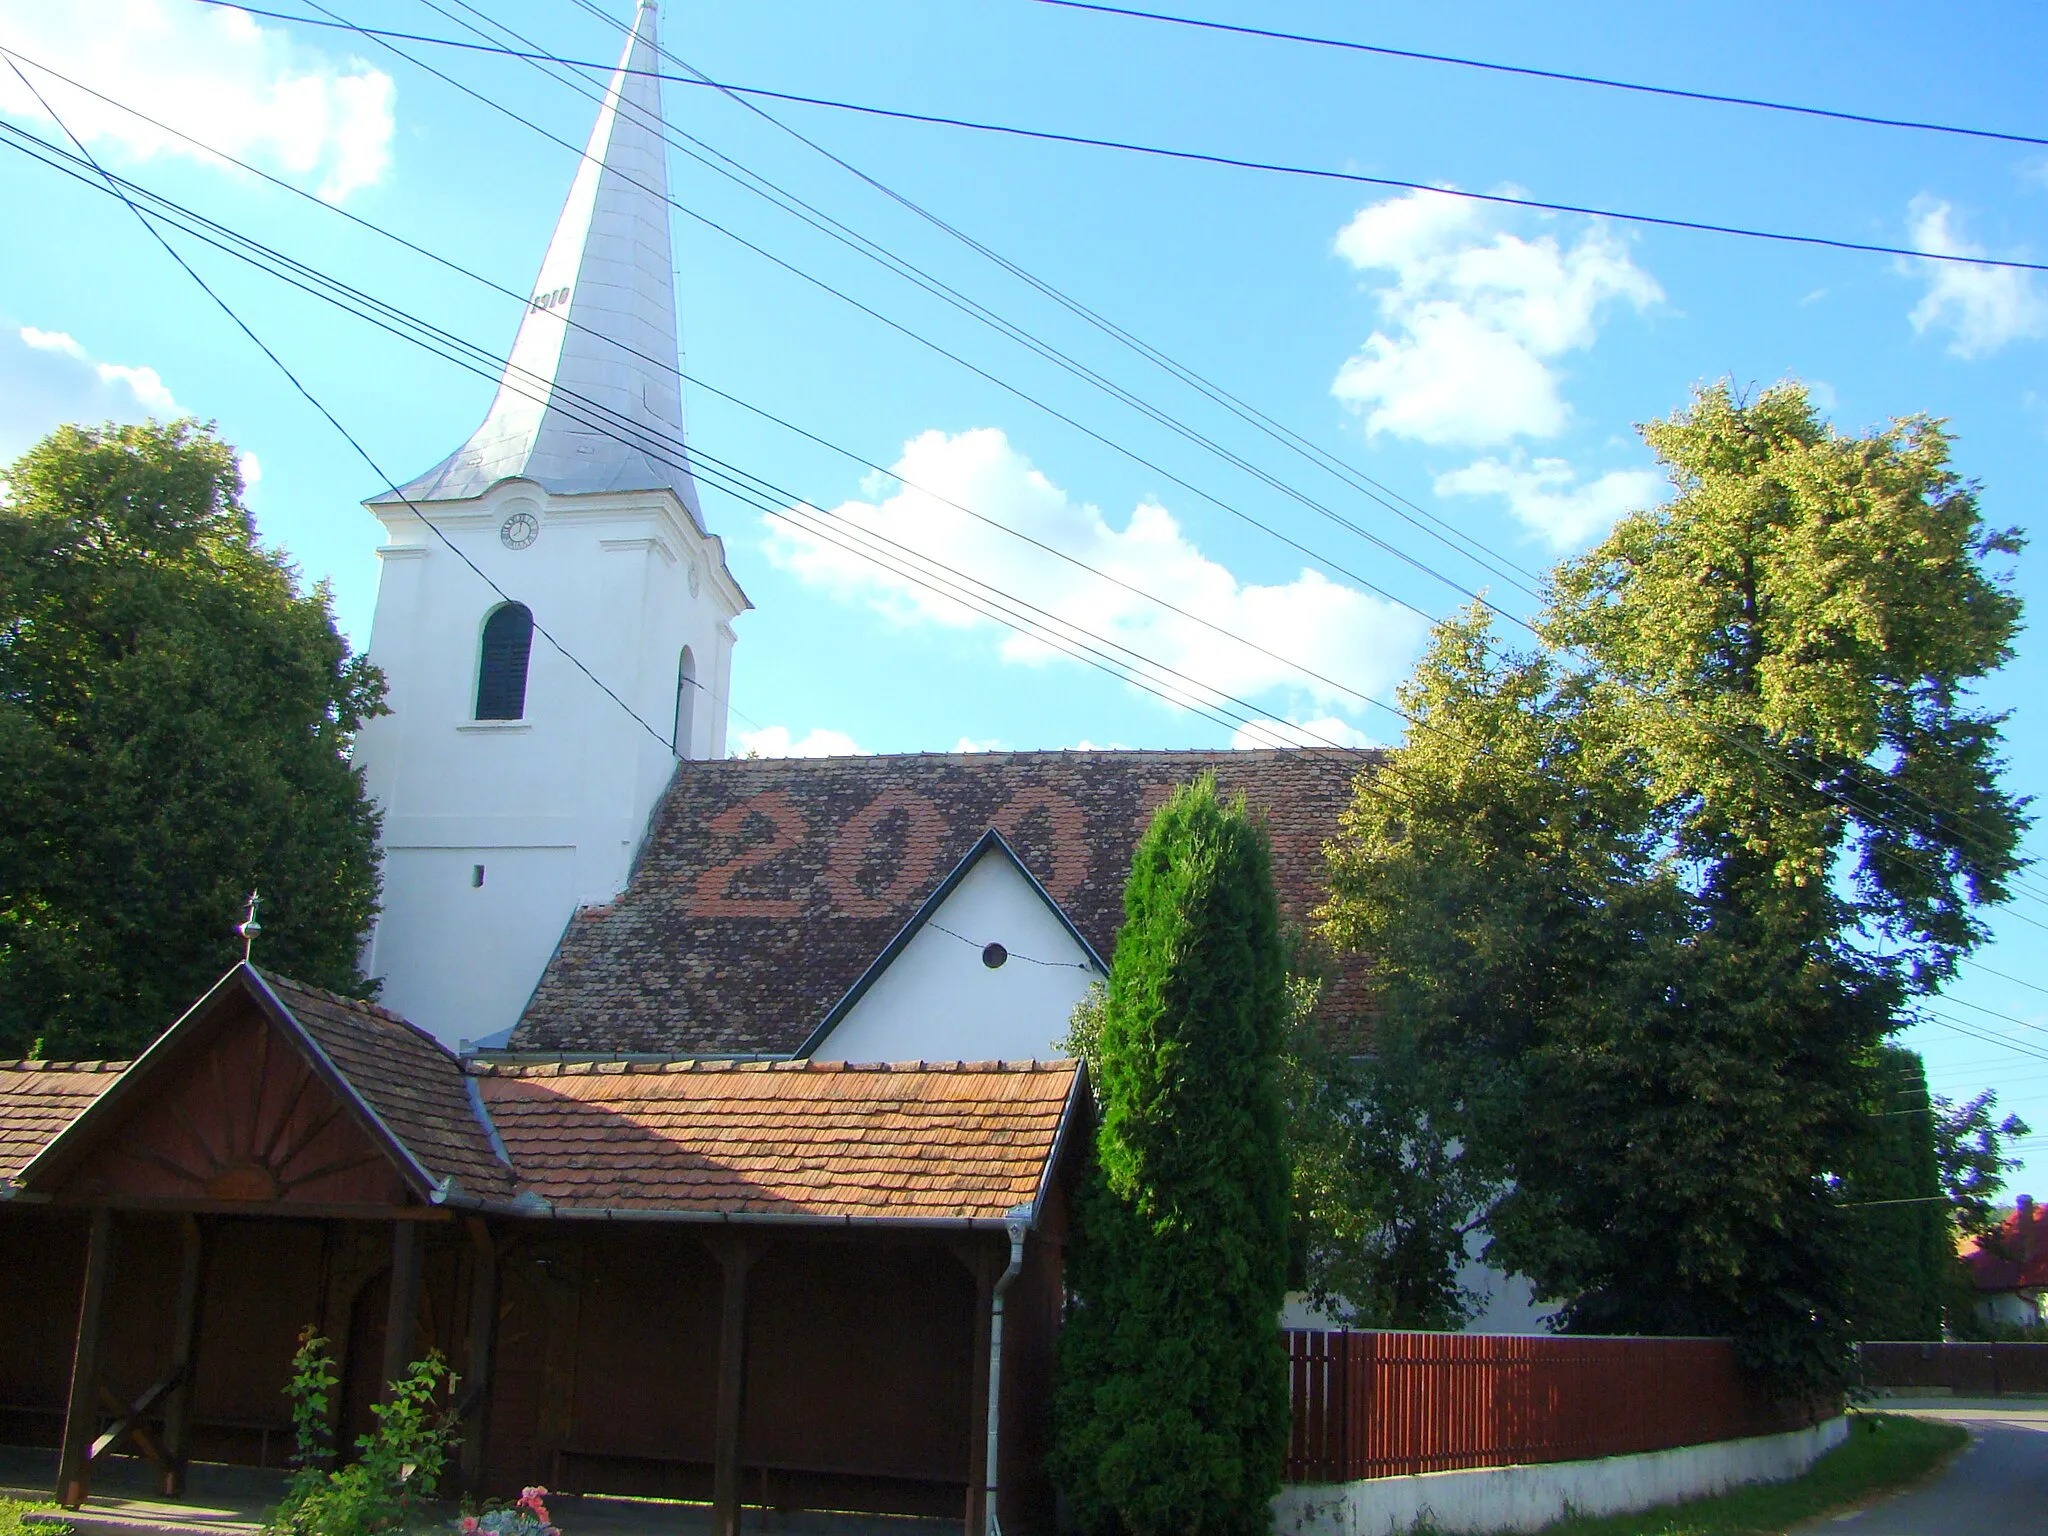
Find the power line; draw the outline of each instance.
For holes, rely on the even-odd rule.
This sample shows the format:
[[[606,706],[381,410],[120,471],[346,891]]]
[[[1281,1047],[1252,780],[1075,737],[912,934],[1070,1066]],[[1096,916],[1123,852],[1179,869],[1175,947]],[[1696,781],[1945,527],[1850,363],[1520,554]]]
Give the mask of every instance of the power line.
[[[124,190],[119,178],[112,177],[50,105],[12,56],[1,50],[13,72],[105,184],[105,190],[125,204],[150,235],[236,327],[255,345],[309,404],[327,420],[398,500],[436,532],[446,546],[505,603],[515,600],[408,499],[364,447],[186,259]],[[635,720],[672,756],[676,747],[536,620],[532,626],[550,645]]]
[[[1046,402],[970,362],[960,355],[851,297],[842,290],[762,249],[699,212],[652,188],[636,183],[654,195],[664,196],[673,207],[776,264],[854,306],[891,328],[923,345],[1134,462],[1164,476],[1167,479],[1233,516],[1269,534],[1297,551],[1341,574],[1372,593],[1399,605],[1434,624],[1435,616],[1406,600],[1395,597],[1383,587],[1356,572],[1317,553],[1271,525],[1220,498],[1050,405]],[[1825,798],[1855,811],[1868,820],[1905,830],[1880,810],[1875,810],[1855,799],[1845,790],[1824,785],[1819,778],[1801,774],[1786,761],[1771,758],[1741,734],[1714,726],[1711,722],[1705,722],[1708,731],[1750,755],[1771,770],[1798,780],[1805,787],[1820,794]],[[1315,501],[1263,472],[1254,469],[1269,484],[1394,554],[1443,581],[1473,600],[1528,630],[1540,640],[1542,636],[1529,621],[1504,609],[1425,564],[1396,549]],[[335,25],[348,27],[364,36],[382,42],[382,46],[481,102],[574,151],[575,147],[546,131],[495,99],[482,94],[403,51],[385,39],[387,35],[376,29],[362,28],[341,18],[319,0],[307,0],[313,7],[334,20]],[[536,56],[528,51],[487,44],[460,45],[525,59],[532,63]],[[581,67],[601,70],[604,66],[595,64],[574,65],[556,55],[542,51],[538,56],[569,67]],[[2026,885],[2015,876],[2012,883],[2015,890],[2048,902],[2048,892],[2029,891]],[[724,89],[685,62],[683,67],[690,68],[697,82]],[[1631,691],[1642,693],[1645,699],[1670,710],[1669,702],[1653,698],[1645,690],[1631,686]],[[664,79],[677,78],[654,71],[626,70],[627,73]],[[2048,925],[2014,911],[2015,918],[2048,931]],[[1022,340],[1016,329],[1001,321],[998,327]],[[1817,770],[1828,771],[1828,765],[1816,757],[1813,759]],[[1198,433],[1186,432],[1194,441],[1208,442]],[[1958,813],[1955,820],[1967,826],[1970,819]],[[595,14],[602,15],[582,0],[577,1]],[[1099,377],[1084,369],[1084,375],[1099,382]],[[1580,662],[1590,668],[1594,665],[1583,657]],[[1995,841],[1987,841],[1985,846],[1996,847]],[[1925,805],[1927,802],[1915,792],[1915,796]],[[661,56],[674,58],[663,49]],[[439,6],[432,7],[445,17]],[[1155,419],[1167,420],[1154,412]],[[1882,786],[1888,791],[1896,786]],[[1145,408],[1140,402],[1130,402]],[[872,247],[873,242],[862,242]]]
[[[1448,187],[1434,183],[1249,158],[884,107],[655,71],[628,71],[690,86],[868,116],[1022,139],[1109,150],[1149,157],[1306,179],[1424,193],[1534,211],[1574,214],[1648,226],[1801,246],[2018,271],[2048,272],[2048,263],[1923,250],[1833,237],[1803,234]],[[611,66],[498,45],[359,25],[251,7],[229,0],[198,0],[204,4],[234,8],[246,14],[305,25],[345,29],[375,38],[562,63],[585,69],[607,69]]]
[[[1887,128],[1904,129],[2037,146],[2048,145],[2048,138],[1930,121],[1881,116],[1752,97],[1716,93],[1371,44],[1353,40],[1311,35],[1095,3],[1090,0],[1035,0],[1042,4],[1070,10],[1170,24],[1188,28],[1491,72],[1720,105],[1730,105]]]
[[[663,196],[671,205],[697,221],[737,242],[778,266],[832,294],[887,326],[918,342],[982,378],[1138,464],[1154,471],[1213,505],[1265,532],[1291,547],[1341,574],[1366,590],[1408,609],[1432,624],[1436,617],[1416,605],[1396,597],[1358,572],[1330,560],[1297,540],[1158,464],[1099,432],[956,353],[859,301],[834,286],[773,254],[671,197],[636,182],[653,195]],[[581,156],[577,148],[512,110],[494,98],[480,93],[398,48],[387,39],[392,36],[415,37],[419,35],[392,33],[384,30],[363,28],[342,18],[317,0],[307,1],[332,20],[332,25],[346,28],[377,41],[400,57],[518,122]],[[1854,810],[1867,819],[1896,827],[1890,818],[1852,798],[1842,789],[1831,789],[1819,780],[1801,774],[1787,762],[1769,757],[1755,744],[1736,734],[1707,723],[1708,731],[1749,754],[1772,771],[1785,774],[1826,799]],[[570,63],[551,53],[531,54],[527,51],[488,44],[469,44],[443,39],[452,46],[528,59],[537,57],[564,64]],[[1488,608],[1537,634],[1528,621],[1506,611],[1453,582],[1453,586],[1471,596]],[[1267,476],[1267,480],[1357,532],[1364,533],[1353,525]],[[2012,915],[2018,920],[2048,930],[2048,925],[2015,911]],[[657,71],[638,71],[627,68],[626,73],[665,79],[674,78]],[[1442,579],[1449,580],[1425,565],[1405,555],[1401,556]],[[697,71],[698,83],[718,85]],[[601,70],[606,66],[587,63],[573,66]],[[2025,892],[2025,886],[2015,879],[2014,889]],[[2037,892],[2027,892],[2038,900],[2047,899]],[[1669,702],[1651,699],[1668,709]],[[1373,542],[1388,549],[1384,542],[1374,538]],[[1827,767],[1816,760],[1817,767]]]
[[[763,479],[699,451],[686,459],[670,457],[664,461],[688,466],[709,485],[762,512],[972,608],[976,612],[1175,705],[1226,727],[1267,733],[1281,746],[1289,743],[1272,726],[1314,737],[1323,743],[1307,750],[1337,754],[1342,761],[1364,766],[1365,756],[1115,641],[1108,640],[1043,609],[870,531],[827,523],[822,516],[811,516],[800,499]],[[524,372],[498,357],[289,258],[277,258],[305,277],[267,265],[256,252],[278,254],[199,215],[190,216],[237,241],[180,225],[180,229],[293,285],[489,379],[500,378],[530,399],[538,399],[517,375]],[[573,392],[557,387],[546,397],[580,423],[659,459],[669,451],[663,440]],[[133,188],[151,202],[189,213],[171,200],[102,172],[108,180]],[[10,140],[39,140],[1,123],[0,132]],[[384,312],[382,317],[351,308],[343,295]],[[150,220],[117,187],[107,188],[129,205],[148,226]],[[1159,681],[1160,676],[1179,680],[1185,687]],[[1131,660],[1121,661],[1109,651],[1120,651]],[[71,175],[78,172],[46,160]],[[418,328],[408,332],[400,321]]]
[[[1426,521],[1433,537],[1532,596],[1538,595],[1530,584],[1543,578],[1505,554],[1485,547],[1469,533],[1280,422],[959,227],[743,96],[725,91],[726,98],[1024,284],[1290,451],[1402,516]],[[628,33],[632,28],[589,0],[572,0],[579,9],[608,26]],[[715,89],[716,81],[660,43],[657,54]]]
[[[948,356],[968,367],[983,377],[988,379],[1031,403],[1049,411],[1059,419],[1064,420],[1082,430],[1106,445],[1125,453],[1148,467],[1152,468],[1178,483],[1193,491],[1197,494],[1233,513],[1278,538],[1304,553],[1327,564],[1340,571],[1354,581],[1370,590],[1378,592],[1383,596],[1389,596],[1392,601],[1401,601],[1397,599],[1393,599],[1381,589],[1354,572],[1346,570],[1341,567],[1310,550],[1296,541],[1254,518],[1253,518],[1237,509],[1219,501],[1218,499],[1208,495],[1179,477],[1148,461],[1131,454],[1125,449],[1089,429],[1080,426],[1079,422],[1074,422],[1072,418],[1053,410],[1037,400],[1003,381],[972,365],[967,363],[956,355],[946,351],[946,349],[937,347],[935,343],[930,343],[927,338],[916,337],[916,333],[912,332],[874,311],[867,306],[861,305],[856,301],[852,300],[842,293],[808,274],[804,273],[775,257],[749,242],[742,239],[740,243],[748,245],[752,249],[763,255],[768,259],[810,280],[817,283],[828,291],[836,294],[870,314],[895,328],[904,332],[932,346],[944,355]],[[1889,821],[1881,812],[1873,812],[1867,807],[1848,797],[1846,793],[1840,790],[1832,790],[1817,780],[1806,780],[1791,769],[1788,765],[1781,763],[1774,763],[1761,752],[1754,744],[1744,741],[1738,738],[1729,738],[1744,749],[1752,753],[1758,760],[1787,773],[1791,776],[1800,780],[1806,787],[1815,791],[1827,799],[1833,800],[1839,803],[1852,808],[1864,815],[1878,821]],[[575,146],[571,145],[551,134],[547,134],[546,130],[538,129],[536,125],[503,107],[503,105],[489,98],[478,96],[478,99],[482,100],[513,117],[517,121],[521,122],[559,143],[579,154]],[[422,65],[420,67],[427,68],[441,78],[474,96],[479,94],[455,81],[437,71],[432,70],[430,66]],[[1414,604],[1402,604],[1410,608],[1426,619],[1433,619],[1433,617],[1422,610],[1414,608]],[[2026,917],[2022,914],[2016,913],[2014,915],[2022,921],[2033,922],[2034,920]],[[711,227],[718,229],[723,233],[732,234],[721,227],[712,222]],[[701,219],[702,215],[697,215],[691,210],[684,207],[683,211]],[[515,50],[500,50],[494,49],[490,51],[518,52]],[[353,25],[343,22],[338,22],[337,25]],[[1519,623],[1526,623],[1526,621],[1515,619]],[[1512,615],[1504,615],[1512,619],[1516,617]],[[2036,926],[2048,927],[2048,925],[2036,924]],[[741,237],[733,236],[736,240]],[[365,35],[372,35],[366,31]],[[408,60],[416,63],[420,61]],[[675,206],[681,207],[683,205],[677,204]],[[1496,612],[1501,611],[1495,607]],[[639,72],[643,73],[654,73],[652,72]],[[1724,731],[1722,735],[1727,736]]]
[[[678,378],[836,454],[859,467],[880,474],[1119,589],[1280,664],[1301,677],[1319,683],[1407,720],[1398,706],[1308,666],[989,515],[919,483],[711,383],[668,360],[660,359],[624,343],[613,343],[626,354],[675,374]],[[358,225],[522,305],[528,302],[526,295],[238,159],[23,56],[18,56],[38,69],[180,138],[290,193]],[[281,253],[204,218],[191,209],[129,181],[129,189],[190,219],[201,221],[225,237],[260,250],[266,261],[299,265]],[[42,142],[1,123],[0,133],[33,144]],[[568,329],[590,331],[590,327],[564,316]]]
[[[1470,538],[1408,498],[1400,495],[1381,483],[1352,469],[1342,461],[1336,459],[1270,418],[1248,406],[1231,394],[1179,364],[1084,305],[1080,304],[1059,290],[972,237],[847,161],[816,141],[784,123],[771,113],[740,96],[727,92],[728,98],[754,114],[854,176],[861,181],[951,236],[1019,278],[1076,315],[1085,319],[1099,329],[1163,368],[1172,375],[1196,388],[1209,398],[1258,428],[1319,466],[1327,469],[1355,488],[1363,491],[1384,506],[1405,517],[1400,508],[1388,500],[1390,496],[1439,527],[1443,528],[1469,544]],[[1282,491],[1346,528],[1367,538],[1383,549],[1387,549],[1412,564],[1420,564],[1423,569],[1489,610],[1504,617],[1528,630],[1540,640],[1541,636],[1529,621],[1507,611],[1483,595],[1474,593],[1460,586],[1433,568],[1414,560],[1403,552],[1395,550],[1346,519],[1339,516],[1322,504],[1304,496],[1292,487],[1283,484],[1264,472],[1253,469],[1265,482]],[[1897,823],[1893,822],[1880,811],[1874,812],[1862,802],[1849,798],[1845,790],[1828,790],[1818,777],[1810,778],[1792,771],[1784,762],[1774,762],[1766,758],[1758,748],[1739,734],[1715,728],[1709,722],[1708,729],[1723,740],[1740,747],[1761,762],[1796,779],[1804,785],[1840,802],[1873,820],[1897,828]],[[1972,818],[1965,813],[1939,806],[1908,784],[1887,783],[1871,787],[1878,793],[1886,796],[1902,793],[1921,806],[1940,815],[1950,815],[1959,826],[1971,829],[1980,834],[1984,846],[1994,849],[1998,848],[1998,838],[1982,836],[1984,829],[1973,822]],[[700,69],[669,51],[664,45],[657,48],[659,56],[687,71],[694,79],[718,89],[718,83],[714,81]],[[618,30],[631,34],[631,27],[610,16],[591,0],[573,0],[574,4],[585,13]],[[1190,438],[1226,455],[1227,461],[1242,465],[1244,461],[1226,452],[1202,435],[1188,432],[1176,422],[1172,424]],[[2036,888],[2030,889],[2030,883],[2020,878],[2016,872],[2011,878],[2013,887],[2017,891],[2033,895],[2038,900],[2048,900],[2048,891]],[[1813,752],[1802,753],[1820,773],[1849,771],[1854,773],[1854,768],[1845,770],[1841,765],[1830,765]],[[531,47],[539,47],[530,39],[502,23],[491,21],[492,25],[502,34]],[[1158,419],[1163,419],[1147,403],[1131,400],[1127,393],[1112,387],[1113,393]],[[1600,669],[1590,659],[1566,649],[1565,654],[1571,656],[1591,671],[1596,672]],[[1000,327],[1007,334],[1018,336],[1017,328],[995,316]],[[1532,581],[1540,579],[1511,560],[1504,561]],[[434,0],[421,0],[429,7],[445,17],[448,13]],[[1533,597],[1541,595],[1531,588],[1508,577],[1509,581]],[[466,0],[454,0],[465,10],[477,15],[482,15]],[[1094,382],[1104,382],[1091,370],[1081,369],[1080,372]],[[1646,690],[1627,684],[1632,691],[1642,693],[1646,701],[1651,699]],[[1784,748],[1788,754],[1798,754],[1798,749],[1794,744],[1786,743]],[[1035,348],[1037,344],[1036,338],[1019,337]],[[855,235],[864,245],[873,246],[872,242],[861,236]],[[883,259],[891,261],[896,260],[890,253],[882,252]],[[1478,562],[1490,569],[1494,569],[1487,560],[1481,558]],[[1254,521],[1254,525],[1271,532],[1267,525]],[[317,0],[308,0],[319,9],[326,11],[325,6],[318,5]],[[833,224],[842,231],[847,227],[832,219]],[[468,28],[478,36],[486,35],[474,27]],[[1441,542],[1450,543],[1440,534],[1434,534]],[[1423,526],[1410,517],[1408,521],[1418,527]],[[2047,931],[2048,924],[2033,923]],[[727,159],[730,164],[739,165],[721,154],[720,159]],[[2034,920],[2020,916],[2020,921],[2033,922]],[[754,174],[746,171],[744,167],[738,167],[750,177]],[[1457,552],[1465,553],[1456,546],[1450,546]],[[704,148],[700,141],[690,140]],[[947,288],[949,294],[955,291]],[[1430,529],[1423,530],[1427,532],[1434,532]],[[1661,703],[1666,701],[1650,700]]]

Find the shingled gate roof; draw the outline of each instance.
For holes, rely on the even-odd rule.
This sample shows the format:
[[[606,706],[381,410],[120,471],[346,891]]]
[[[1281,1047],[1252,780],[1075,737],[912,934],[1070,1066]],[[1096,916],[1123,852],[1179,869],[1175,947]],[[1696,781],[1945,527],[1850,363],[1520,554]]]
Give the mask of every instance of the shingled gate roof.
[[[1008,1209],[1037,1200],[1080,1078],[1076,1062],[894,1065],[698,1062],[474,1068],[485,1102],[520,1175],[522,1191],[546,1199],[564,1216],[603,1211],[851,1220],[1000,1221]]]
[[[311,1065],[403,1165],[416,1195],[449,1205],[522,1214],[945,1224],[999,1222],[1016,1206],[1036,1202],[1052,1175],[1084,1081],[1076,1061],[876,1065],[647,1061],[528,1066],[461,1062],[409,1023],[381,1008],[244,967],[237,966],[135,1063],[0,1062],[0,1187],[28,1169],[30,1190],[64,1193],[62,1167],[89,1155],[94,1141],[150,1107],[152,1095],[183,1080],[175,1070],[235,1008],[311,1045]]]
[[[1152,814],[1176,786],[1211,772],[1226,795],[1241,791],[1269,828],[1283,913],[1304,925],[1325,896],[1323,847],[1335,834],[1357,773],[1378,763],[1376,752],[1271,750],[1203,752],[1087,751],[681,762],[654,816],[627,890],[609,907],[586,909],[573,919],[509,1042],[514,1052],[785,1056],[793,1052],[987,829],[998,829],[1098,954],[1112,955],[1132,849]],[[1325,1015],[1339,1027],[1357,1026],[1365,996],[1354,966],[1326,994]]]
[[[61,1131],[70,1125],[129,1064],[121,1061],[60,1062],[0,1061],[0,1199],[8,1192],[8,1182]]]

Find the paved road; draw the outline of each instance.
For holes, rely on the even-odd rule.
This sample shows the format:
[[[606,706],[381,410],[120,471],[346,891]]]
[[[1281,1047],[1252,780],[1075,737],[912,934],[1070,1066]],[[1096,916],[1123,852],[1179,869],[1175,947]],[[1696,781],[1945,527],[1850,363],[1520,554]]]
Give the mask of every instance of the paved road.
[[[1950,1400],[1883,1403],[1885,1409],[1961,1423],[1971,1432],[1972,1443],[1935,1482],[1857,1511],[1796,1527],[1797,1536],[2048,1536],[2048,1404],[2037,1400],[2001,1403],[1996,1400],[1966,1401]]]

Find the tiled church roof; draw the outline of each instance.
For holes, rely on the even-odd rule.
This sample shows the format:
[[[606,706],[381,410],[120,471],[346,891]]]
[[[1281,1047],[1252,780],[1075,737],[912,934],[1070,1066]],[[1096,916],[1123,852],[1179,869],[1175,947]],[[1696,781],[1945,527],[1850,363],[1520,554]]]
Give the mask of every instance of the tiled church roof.
[[[944,876],[991,825],[1000,830],[1099,954],[1112,955],[1132,849],[1151,814],[1176,786],[1208,771],[1227,795],[1241,790],[1268,826],[1284,915],[1305,925],[1325,895],[1323,847],[1335,834],[1356,773],[1378,761],[1370,752],[1274,750],[1201,752],[1089,751],[682,762],[657,811],[627,890],[609,907],[586,910],[573,919],[509,1043],[516,1052],[784,1055],[793,1052]],[[1326,993],[1326,1019],[1354,1028],[1364,999],[1354,969]]]

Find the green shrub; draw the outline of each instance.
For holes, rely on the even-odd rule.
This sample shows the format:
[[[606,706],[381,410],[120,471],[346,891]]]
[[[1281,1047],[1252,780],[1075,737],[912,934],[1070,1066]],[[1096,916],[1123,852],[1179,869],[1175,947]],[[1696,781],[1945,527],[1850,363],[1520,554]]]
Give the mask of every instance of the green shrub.
[[[377,1427],[359,1439],[355,1461],[330,1471],[333,1450],[328,1426],[332,1392],[337,1379],[327,1341],[310,1326],[302,1331],[288,1390],[295,1433],[294,1473],[285,1498],[265,1525],[266,1536],[369,1536],[404,1528],[422,1500],[432,1497],[457,1433],[452,1415],[437,1408],[436,1400],[445,1384],[451,1393],[456,1381],[438,1350],[414,1362],[402,1378],[391,1384],[389,1400],[372,1406]]]
[[[1174,794],[1137,847],[1098,1041],[1094,1042],[1100,1125],[1076,1208],[1070,1274],[1075,1299],[1061,1342],[1053,1469],[1084,1531],[1142,1536],[1230,1536],[1267,1530],[1289,1429],[1286,1371],[1278,1325],[1287,1261],[1288,1178],[1276,1065],[1287,1017],[1285,961],[1266,839],[1239,800],[1225,806],[1208,778]]]

